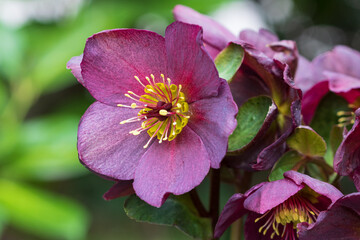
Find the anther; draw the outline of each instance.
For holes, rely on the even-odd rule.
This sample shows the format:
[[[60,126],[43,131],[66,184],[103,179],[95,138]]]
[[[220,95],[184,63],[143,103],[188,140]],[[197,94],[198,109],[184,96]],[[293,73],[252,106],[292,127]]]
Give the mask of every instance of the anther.
[[[163,109],[162,108],[159,112],[159,114],[163,116],[167,116],[168,112],[167,110]]]

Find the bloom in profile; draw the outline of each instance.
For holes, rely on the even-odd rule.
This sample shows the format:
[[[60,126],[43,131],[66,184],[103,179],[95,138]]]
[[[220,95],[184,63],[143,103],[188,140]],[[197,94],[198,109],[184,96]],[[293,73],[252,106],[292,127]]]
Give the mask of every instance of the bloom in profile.
[[[347,239],[351,240],[360,239],[360,204],[359,206],[360,199],[360,193],[353,193],[343,197],[339,199],[334,203],[325,211],[321,212],[318,217],[316,222],[312,224],[306,223],[300,224],[299,229],[299,233],[300,239],[309,240],[314,240],[323,239],[326,235],[326,239],[330,240],[343,239]]]
[[[235,101],[239,107],[248,100],[253,97],[263,95],[271,97],[274,103],[258,133],[252,141],[240,149],[236,150],[236,156],[228,159],[225,163],[231,167],[253,169],[259,170],[270,169],[286,150],[286,139],[300,123],[300,102],[301,94],[299,90],[294,88],[293,83],[293,79],[298,63],[298,52],[295,42],[286,40],[280,41],[277,36],[266,30],[262,29],[257,32],[250,30],[245,30],[241,31],[238,37],[235,36],[220,24],[208,17],[197,12],[189,7],[178,5],[173,10],[174,18],[177,20],[202,26],[204,30],[204,42],[206,48],[214,59],[231,42],[241,45],[244,50],[244,56],[242,64],[235,75],[231,80],[229,84]],[[276,131],[269,127],[276,125]]]
[[[144,30],[122,29],[104,31],[94,35],[87,40],[83,55],[72,59],[68,64],[74,75],[89,91],[97,101],[90,106],[81,119],[78,132],[78,149],[80,161],[89,169],[103,176],[121,182],[113,188],[128,189],[131,182],[135,193],[142,199],[153,206],[160,207],[170,193],[182,194],[197,186],[204,179],[210,167],[219,168],[220,163],[226,152],[228,137],[236,126],[235,116],[238,111],[226,82],[220,78],[212,60],[202,46],[202,30],[199,26],[176,22],[166,28],[165,38],[153,32]],[[108,193],[107,198],[112,199],[114,194]]]
[[[335,188],[329,184],[312,178],[306,175],[293,171],[289,171],[284,174],[284,179],[271,182],[263,182],[253,187],[244,194],[236,194],[231,197],[225,206],[220,216],[215,228],[215,237],[220,237],[227,228],[236,220],[246,214],[248,214],[245,224],[245,240],[256,239],[287,239],[294,240],[298,239],[298,223],[306,223],[310,224],[316,221],[320,212],[327,209],[329,205],[344,195]]]

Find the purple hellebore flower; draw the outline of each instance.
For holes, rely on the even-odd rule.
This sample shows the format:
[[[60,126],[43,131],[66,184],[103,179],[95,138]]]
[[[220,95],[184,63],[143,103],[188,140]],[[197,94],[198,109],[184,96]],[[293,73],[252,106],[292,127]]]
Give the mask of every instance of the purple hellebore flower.
[[[190,8],[178,4],[173,11],[174,16],[176,20],[199,25],[203,27],[204,31],[204,40],[205,46],[213,58],[231,42],[241,45],[245,52],[243,63],[229,84],[234,99],[238,106],[240,106],[251,97],[262,95],[270,96],[274,102],[257,136],[247,145],[237,151],[237,156],[229,157],[225,163],[233,167],[261,170],[270,169],[273,165],[281,156],[285,152],[286,146],[285,142],[287,138],[300,123],[300,102],[301,94],[300,90],[293,88],[293,77],[297,67],[298,57],[298,53],[295,42],[285,40],[281,41],[273,34],[266,30],[262,29],[258,32],[251,30],[243,30],[237,38],[225,28],[218,23],[206,16],[201,14]],[[276,121],[277,131],[273,131],[270,127],[274,121]]]
[[[229,199],[220,216],[215,228],[215,237],[220,237],[223,233],[232,223],[246,214],[248,214],[245,224],[245,240],[260,239],[264,240],[271,239],[280,239],[293,240],[298,239],[297,228],[298,223],[306,222],[310,224],[316,221],[317,217],[321,211],[326,210],[329,205],[344,195],[341,192],[331,185],[308,176],[294,171],[289,171],[284,174],[284,179],[271,182],[264,182],[254,186],[244,194],[239,193],[234,195]]]
[[[347,100],[351,104],[355,103],[357,99],[360,99],[360,69],[358,65],[360,61],[360,53],[346,46],[336,46],[334,49],[316,57],[303,71],[300,71],[295,80],[296,85],[299,86],[303,85],[302,90],[306,90],[306,91],[303,97],[302,106],[302,111],[305,123],[309,123],[314,115],[317,107],[321,100],[329,91],[333,92]],[[353,106],[355,109],[360,106]]]
[[[355,240],[360,239],[360,193],[353,193],[343,197],[339,199],[331,205],[329,207],[326,211],[321,212],[318,217],[316,222],[312,224],[304,223],[299,224],[299,232],[300,240],[316,240],[321,239],[332,240],[336,240],[340,239],[345,240]]]
[[[78,132],[78,149],[80,161],[89,169],[100,175],[120,182],[103,197],[109,199],[130,191],[129,186],[131,179],[134,191],[142,199],[153,206],[160,207],[170,193],[178,195],[189,191],[201,183],[211,167],[219,168],[222,159],[226,153],[228,137],[236,126],[237,107],[233,100],[227,82],[220,78],[212,60],[202,46],[202,30],[199,26],[176,22],[166,28],[165,38],[153,32],[144,30],[122,29],[104,31],[94,35],[88,39],[82,56],[72,58],[67,66],[97,101],[90,106],[81,119]]]

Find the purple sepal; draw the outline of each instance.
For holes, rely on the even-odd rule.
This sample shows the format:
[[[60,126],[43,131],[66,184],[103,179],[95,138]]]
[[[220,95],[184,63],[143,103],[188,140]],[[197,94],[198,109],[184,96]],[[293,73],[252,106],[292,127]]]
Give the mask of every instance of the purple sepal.
[[[124,181],[117,181],[103,196],[104,199],[107,200],[112,200],[121,197],[129,195],[136,193],[135,192],[132,185],[133,181],[134,180],[126,180]]]
[[[336,152],[334,159],[334,170],[339,174],[343,176],[350,176],[354,182],[355,185],[358,191],[360,191],[360,108],[356,110],[355,115],[356,117],[355,122],[351,130],[345,135],[343,140]]]
[[[326,210],[320,213],[315,223],[309,225],[308,223],[302,223],[298,224],[299,232],[299,240],[314,240],[323,239],[326,235],[326,239],[332,240],[343,239],[353,240],[360,239],[360,209],[359,205],[360,199],[360,193],[353,193],[343,197],[339,199],[334,203]]]

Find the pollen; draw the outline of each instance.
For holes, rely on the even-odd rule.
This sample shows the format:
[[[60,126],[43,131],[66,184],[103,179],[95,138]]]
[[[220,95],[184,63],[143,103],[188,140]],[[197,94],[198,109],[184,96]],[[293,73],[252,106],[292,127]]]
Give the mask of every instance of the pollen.
[[[262,215],[254,220],[254,222],[260,224],[258,231],[261,234],[265,236],[269,231],[270,235],[270,239],[274,239],[275,235],[283,239],[289,239],[294,240],[298,239],[297,224],[302,222],[306,222],[310,224],[316,221],[317,217],[320,212],[314,205],[312,202],[313,199],[309,199],[309,191],[311,195],[311,190],[304,189],[297,194],[291,197],[284,202],[272,209],[266,212]]]
[[[134,76],[135,80],[140,84],[143,89],[143,93],[128,91],[124,95],[135,102],[129,105],[121,104],[117,104],[118,107],[125,107],[134,109],[138,109],[138,114],[134,113],[135,117],[121,121],[120,124],[130,123],[134,122],[141,121],[140,127],[129,132],[130,134],[137,135],[145,131],[146,131],[150,138],[144,146],[145,149],[149,146],[153,139],[157,138],[161,144],[164,141],[172,141],[181,133],[183,128],[187,125],[190,117],[189,112],[189,106],[186,100],[185,94],[182,91],[182,85],[172,84],[171,79],[160,73],[159,81],[154,74],[150,74],[150,77],[146,76],[141,80],[139,76]]]

